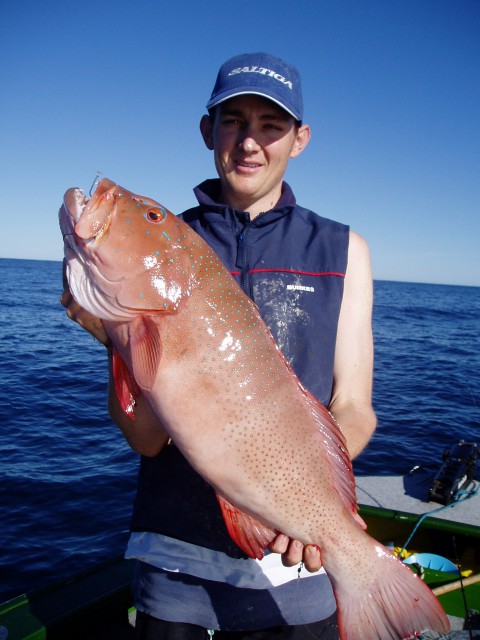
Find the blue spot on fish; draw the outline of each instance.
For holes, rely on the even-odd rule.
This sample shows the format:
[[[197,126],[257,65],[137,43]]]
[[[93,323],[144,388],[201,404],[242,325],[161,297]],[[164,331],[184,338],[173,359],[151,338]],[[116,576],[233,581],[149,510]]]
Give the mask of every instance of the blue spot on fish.
[[[165,238],[169,241],[170,241],[170,236],[169,238],[168,234],[164,231],[162,232]]]

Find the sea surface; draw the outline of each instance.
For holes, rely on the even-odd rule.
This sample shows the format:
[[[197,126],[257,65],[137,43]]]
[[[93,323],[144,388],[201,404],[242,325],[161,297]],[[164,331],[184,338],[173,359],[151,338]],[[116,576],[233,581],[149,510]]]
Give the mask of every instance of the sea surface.
[[[106,350],[68,318],[60,304],[62,263],[56,262],[0,259],[0,601],[55,582],[104,559],[121,554],[125,547],[135,487],[138,459],[109,419],[106,408]],[[357,475],[406,473],[415,464],[440,463],[444,451],[462,439],[480,444],[480,288],[376,281],[374,311],[375,362],[374,403],[378,417],[377,433],[354,465]]]

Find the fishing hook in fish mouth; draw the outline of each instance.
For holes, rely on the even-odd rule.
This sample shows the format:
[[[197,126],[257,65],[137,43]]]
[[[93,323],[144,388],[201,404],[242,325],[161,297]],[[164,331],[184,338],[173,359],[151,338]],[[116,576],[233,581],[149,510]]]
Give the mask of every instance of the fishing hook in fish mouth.
[[[97,181],[99,177],[101,174],[101,172],[97,171],[94,179],[90,188],[89,193],[90,198],[92,195],[93,190],[96,185],[98,186],[98,182]]]

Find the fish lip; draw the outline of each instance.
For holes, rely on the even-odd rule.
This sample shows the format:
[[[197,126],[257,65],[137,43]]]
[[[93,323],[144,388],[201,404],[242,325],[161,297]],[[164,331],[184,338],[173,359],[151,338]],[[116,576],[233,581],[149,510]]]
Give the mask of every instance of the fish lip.
[[[64,200],[67,208],[70,214],[70,219],[73,226],[75,235],[81,240],[84,246],[99,243],[107,233],[111,225],[113,212],[108,206],[106,210],[101,211],[105,202],[111,199],[113,200],[113,210],[115,207],[117,185],[112,184],[112,186],[98,193],[98,188],[91,197],[87,197],[81,188],[73,188],[67,191]]]
[[[64,195],[63,204],[59,211],[59,221],[60,227],[64,241],[66,247],[70,247],[70,249],[76,250],[76,241],[75,226],[81,215],[85,206],[85,196],[80,188],[74,187],[67,190]]]
[[[71,217],[74,224],[76,224],[80,218],[90,199],[86,197],[81,188],[74,187],[67,190],[64,197],[64,203]]]

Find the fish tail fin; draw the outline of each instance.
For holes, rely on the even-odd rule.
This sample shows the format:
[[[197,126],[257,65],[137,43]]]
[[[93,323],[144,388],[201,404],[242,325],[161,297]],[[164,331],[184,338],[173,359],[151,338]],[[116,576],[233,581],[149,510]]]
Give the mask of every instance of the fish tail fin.
[[[140,390],[123,359],[114,347],[112,350],[112,374],[114,382],[114,386],[117,398],[122,409],[127,416],[133,420],[135,419],[134,410],[136,400],[141,394]]]
[[[334,583],[334,590],[339,612],[339,629],[341,640],[400,640],[411,637],[427,629],[445,633],[450,629],[450,623],[441,605],[429,587],[405,565],[376,542],[377,561],[372,573],[371,566],[366,586],[362,589],[354,589],[345,582],[344,588]]]
[[[220,505],[222,513],[229,535],[238,546],[251,558],[262,559],[264,556],[264,551],[276,536],[277,532],[260,523],[235,507],[221,496],[217,495],[217,499]]]

